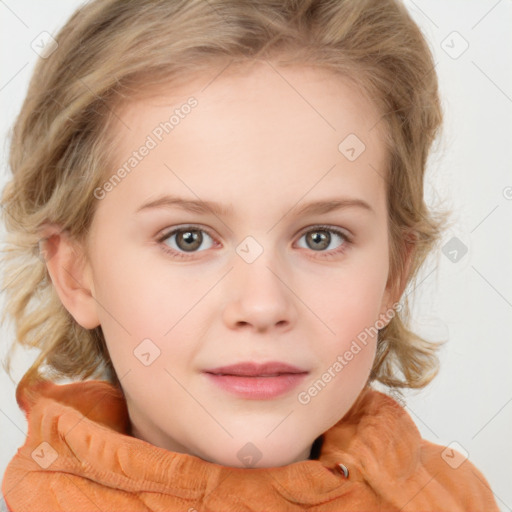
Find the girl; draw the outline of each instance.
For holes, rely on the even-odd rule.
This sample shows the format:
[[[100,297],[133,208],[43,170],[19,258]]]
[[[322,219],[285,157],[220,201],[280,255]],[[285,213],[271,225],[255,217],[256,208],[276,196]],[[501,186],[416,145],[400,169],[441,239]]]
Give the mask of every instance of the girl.
[[[439,240],[446,218],[428,211],[422,195],[426,159],[442,119],[431,54],[418,28],[397,0],[168,1],[95,0],[74,14],[39,61],[13,135],[10,164],[14,174],[1,199],[10,250],[4,259],[9,313],[17,325],[17,344],[40,349],[40,355],[18,385],[16,397],[28,420],[28,438],[7,468],[1,490],[11,511],[160,510],[450,510],[498,510],[484,476],[459,452],[422,440],[413,422],[396,400],[373,389],[377,381],[394,389],[424,387],[437,373],[436,345],[409,331],[407,299],[401,296]]]

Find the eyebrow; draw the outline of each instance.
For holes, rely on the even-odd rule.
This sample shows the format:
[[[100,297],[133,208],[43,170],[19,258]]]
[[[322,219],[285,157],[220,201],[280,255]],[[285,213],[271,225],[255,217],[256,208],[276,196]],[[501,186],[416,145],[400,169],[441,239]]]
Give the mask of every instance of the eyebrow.
[[[228,217],[233,215],[233,210],[232,206],[225,206],[212,201],[185,199],[177,196],[169,195],[163,195],[140,206],[135,213],[153,209],[178,207],[189,212],[201,214],[208,213],[212,213],[218,216]],[[350,208],[360,208],[375,214],[375,210],[368,203],[361,199],[357,198],[330,198],[325,200],[309,202],[299,207],[292,208],[289,212],[293,216],[317,214],[324,214],[336,210]]]

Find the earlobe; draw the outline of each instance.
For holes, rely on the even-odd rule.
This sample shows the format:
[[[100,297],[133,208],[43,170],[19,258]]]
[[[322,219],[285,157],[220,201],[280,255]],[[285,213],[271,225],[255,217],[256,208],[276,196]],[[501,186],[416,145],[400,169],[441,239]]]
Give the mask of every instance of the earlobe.
[[[45,261],[53,285],[63,305],[80,325],[87,329],[93,329],[100,324],[97,313],[96,301],[94,297],[94,285],[90,269],[90,265],[83,252],[83,248],[70,238],[67,232],[54,225],[46,225],[42,232],[42,237],[39,244],[41,256]]]

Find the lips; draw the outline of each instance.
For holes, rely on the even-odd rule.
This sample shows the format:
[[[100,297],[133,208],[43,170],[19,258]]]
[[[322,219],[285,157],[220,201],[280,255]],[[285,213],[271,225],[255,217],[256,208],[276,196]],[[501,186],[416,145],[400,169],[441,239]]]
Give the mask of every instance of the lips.
[[[309,371],[281,362],[272,362],[260,364],[253,362],[243,362],[238,364],[210,369],[203,372],[208,381],[229,394],[246,400],[270,400],[288,396],[306,377]]]
[[[219,367],[211,369],[205,370],[206,373],[210,373],[216,375],[229,375],[251,377],[273,377],[285,374],[297,374],[308,373],[308,371],[286,363],[280,362],[270,362],[261,364],[254,362],[248,361],[232,365]]]

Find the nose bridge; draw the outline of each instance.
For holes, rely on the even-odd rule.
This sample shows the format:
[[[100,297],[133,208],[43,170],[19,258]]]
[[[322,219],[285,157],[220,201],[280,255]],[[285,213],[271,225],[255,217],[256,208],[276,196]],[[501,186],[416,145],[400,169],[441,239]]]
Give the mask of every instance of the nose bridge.
[[[231,326],[250,325],[259,330],[272,328],[279,325],[291,325],[295,320],[295,305],[293,301],[293,295],[287,285],[286,271],[280,263],[281,259],[274,247],[265,246],[253,237],[248,235],[235,249],[237,253],[230,282],[231,289],[229,294],[230,300],[226,305],[225,319]]]
[[[291,262],[287,262],[287,250],[283,241],[283,234],[282,236],[277,229],[267,233],[259,233],[254,236],[249,235],[237,246],[236,250],[245,267],[241,265],[242,268],[247,267],[246,270],[251,271],[252,266],[256,267],[255,273],[260,273],[268,277],[269,281],[276,282],[286,289],[286,286],[276,277],[276,273],[283,281],[287,282],[294,278],[291,274],[292,269]]]
[[[277,248],[272,246],[270,242],[271,237],[267,237],[262,244],[250,235],[237,246],[236,250],[238,257],[235,266],[235,270],[241,282],[245,283],[244,289],[260,295],[282,295],[284,284],[275,276],[285,272],[283,265],[280,265],[281,258],[279,257]]]

